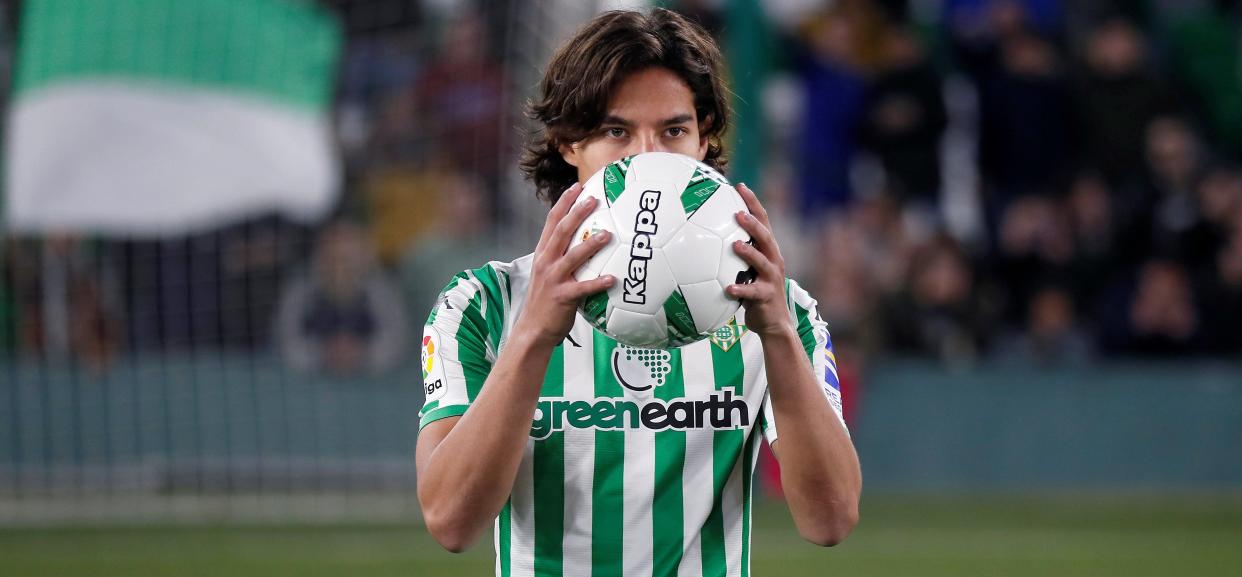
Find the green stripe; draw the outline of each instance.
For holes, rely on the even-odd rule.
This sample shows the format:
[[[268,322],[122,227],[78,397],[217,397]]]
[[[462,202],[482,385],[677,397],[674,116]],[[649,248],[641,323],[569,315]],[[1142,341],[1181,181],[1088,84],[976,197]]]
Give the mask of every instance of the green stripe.
[[[604,179],[605,195],[610,205],[621,195],[625,188],[625,176],[622,170],[616,162],[606,167],[604,175]]]
[[[713,435],[713,507],[706,520],[701,534],[703,573],[703,577],[725,577],[727,569],[722,500],[724,487],[730,473],[738,461],[744,442],[745,431],[741,429],[731,430],[715,431]]]
[[[505,504],[499,516],[498,541],[499,541],[497,554],[501,577],[510,577],[511,573],[511,528],[512,504],[510,498]]]
[[[624,516],[624,467],[625,431],[613,431],[595,430],[595,455],[592,491],[592,533],[591,560],[593,577],[622,577],[623,528]]]
[[[592,534],[591,557],[593,577],[622,577],[622,564],[624,508],[624,469],[625,431],[609,431],[595,430],[594,465],[592,492]],[[593,330],[594,372],[594,390],[596,397],[624,397],[624,391],[613,375],[611,367],[611,356],[617,342]]]
[[[743,394],[744,371],[744,364],[742,354],[742,342],[737,342],[727,352],[716,346],[710,347],[712,352],[712,364],[715,387],[718,390],[728,387],[733,387],[735,395],[739,396]]]
[[[51,85],[86,80],[117,80],[132,85],[184,86],[251,95],[314,111],[326,110],[330,102],[342,35],[333,15],[311,3],[284,0],[28,0],[24,2],[14,84],[18,98],[31,91]]]
[[[655,435],[655,470],[654,485],[655,491],[652,511],[653,533],[653,575],[660,576],[668,575],[675,576],[683,555],[684,519],[683,486],[683,474],[687,441],[685,431],[657,431]]]
[[[708,178],[696,169],[694,174],[691,179],[691,183],[684,189],[680,197],[684,211],[687,215],[691,215],[714,194],[716,190],[720,187],[720,183],[710,178]],[[695,182],[695,178],[701,179]]]
[[[420,418],[419,428],[420,430],[429,424],[438,420],[450,417],[459,416],[465,413],[469,405],[456,405],[452,406],[444,407],[424,413]]]
[[[466,381],[468,401],[473,402],[483,385],[491,369],[491,364],[487,357],[485,342],[486,336],[486,324],[481,314],[482,292],[477,292],[469,301],[454,338],[458,348],[458,360],[461,364]]]
[[[534,565],[536,575],[545,576],[561,575],[563,566],[564,493],[565,449],[565,438],[563,430],[551,434],[545,439],[535,441],[532,458],[534,499],[535,554]],[[564,397],[564,348],[559,344],[552,352],[540,394],[541,398]]]
[[[655,443],[654,496],[652,512],[653,530],[653,576],[675,575],[683,554],[684,525],[683,474],[687,439],[685,431],[666,431],[655,432]],[[681,349],[668,349],[670,356],[670,369],[666,383],[655,388],[654,394],[659,400],[672,401],[685,397],[685,383]]]
[[[617,380],[612,370],[612,353],[617,346],[617,342],[598,331],[592,331],[593,339],[592,347],[594,358],[594,392],[596,397],[621,397],[625,395],[624,390]]]
[[[741,577],[749,577],[750,571],[750,533],[752,497],[754,468],[754,453],[755,445],[760,434],[752,430],[744,448],[743,484],[742,495],[743,501],[741,571]]]
[[[536,575],[549,577],[561,575],[563,566],[564,503],[565,431],[556,431],[546,438],[535,442],[532,463],[533,468],[535,548],[534,568]]]
[[[488,338],[494,350],[498,350],[501,333],[503,329],[503,319],[505,314],[500,285],[496,271],[488,264],[473,271],[474,277],[482,286],[486,301],[486,328]]]
[[[797,328],[799,337],[808,359],[814,367],[815,365],[815,355],[817,344],[814,332],[814,327],[810,321],[808,310],[795,303],[794,307],[797,320]]]
[[[727,568],[724,544],[724,526],[722,501],[724,485],[739,456],[744,439],[744,430],[714,431],[713,436],[713,506],[704,524],[701,536],[703,572],[704,577],[724,576]],[[717,390],[732,386],[735,395],[743,395],[744,364],[741,343],[737,343],[726,352],[717,347],[711,347],[714,381]]]

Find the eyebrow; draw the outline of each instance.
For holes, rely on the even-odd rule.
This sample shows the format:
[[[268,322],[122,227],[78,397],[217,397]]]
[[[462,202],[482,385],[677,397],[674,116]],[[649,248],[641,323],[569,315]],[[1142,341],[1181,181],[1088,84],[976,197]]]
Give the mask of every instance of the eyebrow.
[[[607,115],[601,122],[602,126],[614,126],[632,127],[635,123],[630,120],[613,115]],[[693,115],[689,114],[682,114],[665,119],[659,123],[662,126],[667,126],[687,123],[693,121]]]

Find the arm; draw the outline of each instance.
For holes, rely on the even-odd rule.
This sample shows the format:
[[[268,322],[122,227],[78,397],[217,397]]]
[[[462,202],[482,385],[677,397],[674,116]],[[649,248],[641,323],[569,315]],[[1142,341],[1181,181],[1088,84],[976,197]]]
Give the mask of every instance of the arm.
[[[508,343],[470,409],[460,417],[451,417],[428,424],[419,434],[416,453],[418,496],[427,528],[440,544],[450,551],[459,552],[471,544],[496,516],[509,496],[526,444],[541,385],[553,347],[515,331],[515,340]]]
[[[455,552],[465,550],[496,517],[510,493],[528,439],[529,429],[551,353],[572,327],[578,303],[585,296],[604,290],[615,282],[615,277],[608,276],[577,282],[572,273],[608,242],[609,234],[602,233],[566,252],[572,234],[591,212],[596,202],[593,198],[574,206],[581,186],[575,185],[553,206],[536,250],[526,304],[505,345],[474,401],[463,414],[427,423],[420,432],[416,452],[418,496],[428,530],[443,547]],[[436,338],[453,336],[435,333]]]
[[[784,263],[770,229],[766,213],[751,190],[741,184],[738,189],[752,214],[739,213],[738,220],[754,241],[754,246],[738,241],[734,246],[735,251],[757,270],[757,277],[753,284],[728,286],[729,294],[742,299],[746,310],[746,324],[762,341],[773,417],[780,426],[780,441],[772,444],[773,451],[781,464],[783,485],[789,506],[799,533],[810,542],[826,546],[837,544],[851,532],[858,520],[858,503],[861,491],[861,474],[857,456],[842,422],[830,406],[812,368],[788,308],[784,280]]]

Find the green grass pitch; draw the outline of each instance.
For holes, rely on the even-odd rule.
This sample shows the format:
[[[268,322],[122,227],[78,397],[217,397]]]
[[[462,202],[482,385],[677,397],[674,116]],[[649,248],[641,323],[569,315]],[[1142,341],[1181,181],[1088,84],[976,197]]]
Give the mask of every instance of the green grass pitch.
[[[755,508],[753,574],[759,577],[835,576],[942,576],[1157,577],[1242,575],[1242,496],[1104,496],[1099,494],[1070,496],[925,497],[869,495],[864,498],[861,524],[845,544],[825,550],[800,541],[782,504],[767,502]],[[492,574],[490,538],[464,554],[455,555],[442,551],[419,525],[267,525],[157,526],[108,528],[0,529],[0,572],[1,576],[148,577],[228,576],[233,577],[330,576],[393,577],[484,576]]]

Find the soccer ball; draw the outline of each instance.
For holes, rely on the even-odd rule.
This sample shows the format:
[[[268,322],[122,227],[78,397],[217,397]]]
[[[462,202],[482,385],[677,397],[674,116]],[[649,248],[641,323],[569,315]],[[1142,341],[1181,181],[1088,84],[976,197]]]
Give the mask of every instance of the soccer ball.
[[[618,280],[609,290],[585,298],[579,311],[594,327],[625,345],[648,348],[677,347],[702,339],[731,320],[741,304],[724,293],[727,285],[751,280],[753,272],[731,247],[734,240],[750,241],[750,235],[736,222],[735,213],[746,208],[742,198],[721,174],[705,164],[679,154],[653,152],[631,156],[609,164],[586,182],[581,195],[596,197],[600,202],[572,239],[571,248],[603,230],[613,232],[612,240],[574,274],[577,280],[588,280],[603,274],[611,274]]]

